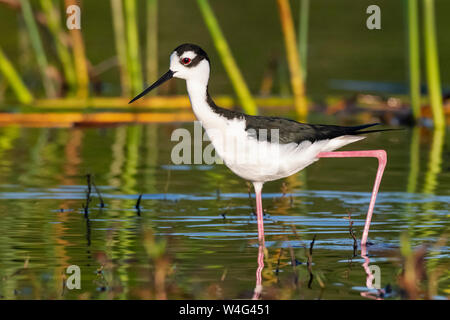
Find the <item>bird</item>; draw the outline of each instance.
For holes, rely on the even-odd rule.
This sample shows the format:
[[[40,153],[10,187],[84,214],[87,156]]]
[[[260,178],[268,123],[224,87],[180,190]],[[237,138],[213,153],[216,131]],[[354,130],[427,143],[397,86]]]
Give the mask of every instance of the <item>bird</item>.
[[[216,106],[208,90],[211,66],[207,53],[198,45],[186,43],[178,46],[171,52],[169,70],[156,81],[128,103],[132,103],[170,79],[177,78],[185,80],[188,94],[194,114],[204,128],[218,155],[232,172],[253,184],[255,192],[259,243],[264,245],[264,229],[262,199],[262,190],[264,183],[284,178],[294,174],[323,158],[366,157],[378,158],[378,167],[360,245],[366,247],[370,225],[377,195],[387,160],[386,150],[338,151],[334,151],[344,146],[364,139],[366,134],[396,129],[368,129],[380,123],[375,123],[353,126],[324,125],[303,123],[280,117],[252,115]]]

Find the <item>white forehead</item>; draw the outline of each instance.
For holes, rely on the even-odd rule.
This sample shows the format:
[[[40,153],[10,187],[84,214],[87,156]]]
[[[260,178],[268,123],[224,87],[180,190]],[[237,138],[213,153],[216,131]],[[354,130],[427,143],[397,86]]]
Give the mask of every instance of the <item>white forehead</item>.
[[[178,57],[178,55],[176,51],[174,51],[171,56],[171,60],[175,58],[177,59],[180,58],[187,58],[194,59],[196,57],[196,53],[193,51],[184,51],[182,55]]]
[[[187,58],[194,59],[196,57],[196,53],[192,51],[185,51],[181,56],[180,58]]]

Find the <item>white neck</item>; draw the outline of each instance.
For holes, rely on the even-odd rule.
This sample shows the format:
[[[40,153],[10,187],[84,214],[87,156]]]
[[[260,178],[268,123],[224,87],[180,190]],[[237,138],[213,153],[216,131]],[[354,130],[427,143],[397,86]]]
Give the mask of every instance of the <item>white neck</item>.
[[[214,128],[222,125],[223,119],[217,114],[213,111],[207,102],[207,83],[201,81],[193,80],[186,80],[187,89],[193,111],[198,120],[202,123],[203,127],[207,130],[211,128]]]

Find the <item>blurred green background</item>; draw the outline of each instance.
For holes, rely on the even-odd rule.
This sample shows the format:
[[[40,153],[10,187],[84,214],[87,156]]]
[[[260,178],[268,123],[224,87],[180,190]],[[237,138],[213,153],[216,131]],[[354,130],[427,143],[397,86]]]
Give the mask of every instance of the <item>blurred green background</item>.
[[[307,91],[309,95],[321,97],[329,93],[345,93],[330,87],[330,80],[337,79],[403,83],[407,89],[407,65],[405,15],[402,0],[313,0],[310,5],[310,14]],[[276,55],[285,63],[283,38],[276,1],[266,0],[235,0],[219,1],[210,1],[235,58],[252,93],[258,93],[264,73],[271,58]],[[158,38],[158,63],[161,74],[167,69],[169,53],[179,44],[189,42],[199,44],[208,52],[212,61],[212,80],[210,86],[212,93],[232,94],[232,87],[215,49],[196,2],[192,0],[185,1],[165,0],[158,3]],[[114,56],[115,52],[110,1],[83,1],[81,23],[88,58],[94,66]],[[23,52],[19,44],[18,25],[18,12],[0,4],[0,45],[16,66],[24,67],[23,61],[34,58],[32,52]],[[450,12],[450,1],[436,0],[436,17],[441,79],[444,88],[450,86],[450,45],[448,12]],[[120,95],[119,72],[117,68],[111,68],[99,76],[105,82],[104,95]],[[373,3],[381,7],[381,30],[367,30],[366,25],[366,8]],[[145,10],[138,10],[142,53],[145,48]],[[25,80],[34,93],[39,87],[39,77],[37,69],[34,79],[28,72]],[[290,1],[296,25],[299,17],[299,1]],[[179,82],[177,92],[185,93],[184,85]],[[139,0],[137,8],[145,8],[145,0]],[[50,61],[58,64],[54,49]],[[44,33],[44,41],[51,43],[49,35]],[[32,5],[38,7],[38,1],[32,0]]]

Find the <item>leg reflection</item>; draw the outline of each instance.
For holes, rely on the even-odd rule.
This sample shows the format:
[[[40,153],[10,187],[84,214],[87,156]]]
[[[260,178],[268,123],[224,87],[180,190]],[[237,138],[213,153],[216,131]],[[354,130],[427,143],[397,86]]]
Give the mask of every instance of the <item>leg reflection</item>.
[[[363,267],[366,273],[366,286],[367,288],[371,288],[373,287],[372,285],[374,277],[369,267],[370,260],[367,254],[367,249],[366,245],[361,245],[361,256],[364,260]]]
[[[264,267],[264,251],[265,247],[264,245],[264,241],[260,241],[259,243],[258,256],[258,265],[256,273],[256,285],[254,291],[253,300],[257,300],[260,299],[261,294],[262,290],[262,271]]]
[[[383,297],[385,293],[383,289],[377,288],[374,287],[373,282],[375,277],[369,265],[370,264],[370,260],[367,253],[367,249],[366,245],[361,245],[361,256],[364,260],[363,267],[366,273],[366,286],[369,290],[364,292],[360,292],[361,296],[372,299],[379,300],[384,300]],[[376,289],[376,291],[373,290]]]

